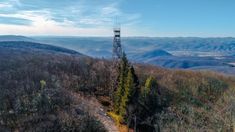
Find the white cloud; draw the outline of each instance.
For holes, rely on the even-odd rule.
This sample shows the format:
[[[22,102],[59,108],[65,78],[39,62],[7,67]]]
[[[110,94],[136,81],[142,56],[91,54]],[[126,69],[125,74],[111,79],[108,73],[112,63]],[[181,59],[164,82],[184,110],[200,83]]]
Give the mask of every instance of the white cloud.
[[[123,22],[126,27],[126,33],[130,33],[131,31],[130,27],[138,23],[141,16],[138,14],[128,14],[121,11],[118,6],[119,6],[117,2],[113,2],[115,3],[110,3],[103,5],[92,6],[88,4],[81,5],[72,5],[68,7],[64,7],[64,10],[58,10],[55,8],[29,9],[25,10],[21,9],[13,13],[3,14],[2,15],[0,11],[0,16],[7,17],[21,18],[32,21],[31,25],[14,25],[0,24],[0,34],[38,35],[66,35],[89,36],[112,36],[112,27],[114,23],[114,17],[117,16],[121,19],[121,23]],[[0,7],[9,7],[14,5],[21,6],[25,4],[19,0],[10,0],[10,2],[15,4],[0,4]]]
[[[116,16],[120,16],[122,14],[120,10],[117,8],[117,4],[115,3],[113,3],[109,5],[102,8],[101,9],[101,15],[104,16],[110,16],[108,17],[112,16],[110,17]]]
[[[60,26],[53,22],[48,22],[45,24],[41,24],[36,26],[26,26],[10,25],[6,27],[5,25],[1,24],[0,25],[1,30],[0,34],[6,34],[25,35],[29,35],[27,36],[34,35],[51,35],[70,36],[106,36],[106,35],[111,33],[109,30],[101,28],[82,28],[66,27]]]
[[[26,35],[60,35],[65,36],[69,35],[86,36],[94,36],[105,35],[109,34],[109,30],[101,28],[83,28],[73,27],[74,23],[70,21],[65,20],[64,22],[57,22],[51,19],[49,14],[45,11],[44,10],[45,14],[44,15],[40,13],[31,11],[26,11],[16,14],[7,15],[5,14],[0,14],[0,16],[11,17],[15,17],[20,18],[27,19],[32,21],[32,25],[27,26],[23,25],[12,25],[0,24],[0,34],[7,34]]]
[[[0,3],[0,8],[8,8],[12,7],[12,5],[8,3]]]

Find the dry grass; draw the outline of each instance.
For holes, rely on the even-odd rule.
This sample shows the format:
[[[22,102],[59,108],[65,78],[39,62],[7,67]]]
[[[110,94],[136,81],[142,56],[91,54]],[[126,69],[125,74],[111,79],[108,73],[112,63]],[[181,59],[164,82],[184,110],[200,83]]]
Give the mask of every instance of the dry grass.
[[[121,117],[113,112],[108,112],[107,114],[115,121],[116,125],[120,126],[118,125],[120,125],[120,121],[121,123],[122,121]]]
[[[129,131],[128,130],[128,129],[127,125],[122,124],[119,122],[122,122],[121,117],[113,112],[108,112],[107,114],[113,119],[118,127],[119,131],[120,132],[130,132],[134,132],[134,130],[129,128]]]

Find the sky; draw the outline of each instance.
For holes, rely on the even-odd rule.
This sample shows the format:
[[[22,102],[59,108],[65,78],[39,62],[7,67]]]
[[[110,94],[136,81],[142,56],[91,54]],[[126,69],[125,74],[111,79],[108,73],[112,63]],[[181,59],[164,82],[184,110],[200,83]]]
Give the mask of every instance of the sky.
[[[158,37],[235,37],[235,0],[0,0],[0,35],[15,35],[38,36],[108,36],[112,36],[112,29],[117,22],[120,23],[123,36],[135,36]]]

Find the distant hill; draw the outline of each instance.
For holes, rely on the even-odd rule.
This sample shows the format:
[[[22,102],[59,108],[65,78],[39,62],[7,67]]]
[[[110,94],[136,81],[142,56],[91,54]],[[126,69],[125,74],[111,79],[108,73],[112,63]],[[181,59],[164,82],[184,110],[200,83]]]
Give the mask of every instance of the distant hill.
[[[178,57],[173,56],[169,57],[158,57],[150,60],[146,60],[145,64],[146,63],[154,64],[169,68],[181,68],[186,69],[191,67],[204,66],[220,66],[224,65],[223,61],[217,60],[210,57],[202,57],[204,58],[196,57]]]
[[[25,51],[34,51],[51,52],[63,53],[77,55],[82,55],[82,54],[76,51],[67,49],[65,48],[63,48],[55,46],[43,44],[31,42],[17,41],[6,41],[4,42],[0,42],[0,48],[5,48],[18,50]]]
[[[155,50],[153,50],[142,54],[141,56],[145,58],[150,58],[160,56],[173,56],[171,54],[163,50],[157,49]]]
[[[217,52],[226,54],[235,52],[235,38],[208,38],[186,37],[178,37],[172,38],[162,37],[123,37],[122,40],[122,44],[125,51],[130,52],[146,51],[153,50],[161,49],[167,51],[185,51],[194,52],[198,51],[203,52],[213,52],[217,53]],[[63,46],[67,48],[72,48],[76,50],[81,50],[85,51],[84,54],[86,51],[93,50],[106,50],[111,51],[112,47],[112,37],[34,37],[32,38],[40,42],[47,43],[60,46]]]
[[[235,38],[198,38],[194,37],[182,38],[169,38],[147,37],[122,37],[122,44],[123,48],[127,55],[130,60],[140,63],[144,63],[156,65],[168,68],[174,68],[187,69],[197,67],[202,67],[212,68],[210,69],[216,72],[219,66],[224,68],[229,67],[227,64],[235,61]],[[56,46],[57,48],[60,47],[71,50],[65,52],[72,52],[76,51],[83,54],[96,58],[112,58],[112,37],[35,37],[13,36],[0,36],[0,40],[8,40],[6,41],[15,40],[28,41],[36,43],[41,43]],[[229,70],[225,69],[223,73],[227,73]],[[220,73],[223,70],[219,70]]]
[[[3,41],[25,41],[34,42],[35,40],[31,38],[23,36],[9,35],[4,35],[0,36],[0,42]]]
[[[112,54],[110,51],[104,50],[88,50],[90,51],[86,52],[87,55],[92,56],[96,58],[109,58],[113,55]]]
[[[161,56],[168,57],[172,56],[171,54],[166,51],[160,49],[156,49],[154,50],[147,51],[140,53],[130,53],[129,55],[130,59],[135,61],[144,62],[148,60],[151,60],[157,57],[163,57]]]
[[[128,44],[130,48],[135,47],[135,48],[138,47],[149,48],[149,49],[153,48],[157,49],[156,48],[165,50],[170,51],[183,51],[181,50],[190,51],[207,51],[214,52],[218,51],[223,52],[235,51],[235,38],[205,38],[189,37],[185,37],[165,38],[161,38],[155,37],[157,38],[139,37],[135,38],[124,38],[123,41],[124,44]]]
[[[208,38],[186,37],[177,37],[173,38],[161,37],[122,37],[122,45],[126,52],[140,52],[154,50],[152,51],[160,49],[171,52],[180,51],[186,51],[190,53],[197,52],[210,52],[215,54],[227,55],[235,52],[235,38]],[[112,50],[112,37],[55,37],[57,36],[51,37],[29,37],[9,35],[0,36],[0,41],[24,41],[44,43],[48,44],[62,47],[75,50],[85,54],[91,51],[95,51],[108,52]],[[103,57],[101,56],[92,56],[95,57]]]

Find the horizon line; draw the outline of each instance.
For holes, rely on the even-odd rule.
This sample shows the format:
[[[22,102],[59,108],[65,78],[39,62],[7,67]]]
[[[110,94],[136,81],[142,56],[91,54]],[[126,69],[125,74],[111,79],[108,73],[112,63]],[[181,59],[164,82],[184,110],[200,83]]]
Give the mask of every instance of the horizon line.
[[[85,35],[86,36],[79,35],[81,36],[77,35],[27,35],[11,34],[0,34],[0,36],[16,36],[21,37],[19,36],[24,37],[69,37],[67,38],[72,37],[77,37],[90,38],[94,37],[92,38],[109,38],[114,36],[102,36],[96,35],[98,36],[94,35],[89,36]],[[235,36],[205,36],[207,37],[201,36],[122,36],[122,38],[235,38]]]

